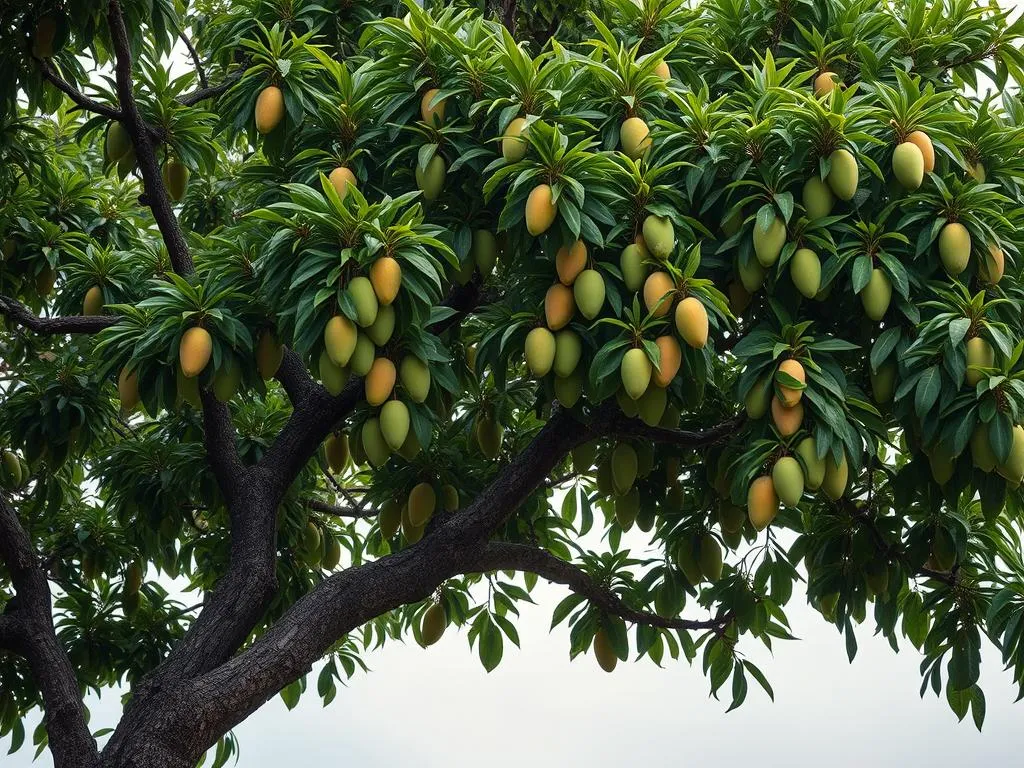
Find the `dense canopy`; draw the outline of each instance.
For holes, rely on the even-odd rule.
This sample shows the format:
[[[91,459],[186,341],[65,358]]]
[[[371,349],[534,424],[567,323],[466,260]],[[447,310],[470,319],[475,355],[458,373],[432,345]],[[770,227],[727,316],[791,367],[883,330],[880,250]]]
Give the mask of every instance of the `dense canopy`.
[[[568,657],[589,653],[608,672],[620,662],[698,662],[715,694],[739,707],[752,683],[773,690],[743,649],[790,638],[786,604],[806,598],[856,651],[855,623],[920,650],[923,684],[981,727],[986,703],[978,683],[982,643],[994,644],[1024,694],[1024,565],[1021,544],[1024,467],[1024,101],[1024,21],[973,0],[704,0],[542,0],[489,4],[287,0],[43,0],[0,9],[0,241],[0,735],[52,750],[56,766],[193,766],[211,747],[220,765],[238,748],[229,730],[272,696],[334,698],[378,646],[407,637],[426,646],[460,632],[489,671],[517,641],[517,608],[541,577],[569,588],[551,622],[570,626]],[[117,686],[127,695],[123,720],[92,734],[81,696]],[[22,723],[38,707],[46,716],[33,738]]]

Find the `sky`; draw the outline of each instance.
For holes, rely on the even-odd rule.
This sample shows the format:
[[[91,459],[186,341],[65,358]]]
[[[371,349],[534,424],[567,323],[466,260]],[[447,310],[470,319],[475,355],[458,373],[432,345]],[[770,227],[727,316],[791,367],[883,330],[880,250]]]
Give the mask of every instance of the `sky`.
[[[929,768],[959,768],[965,765],[1020,765],[1024,748],[1024,704],[1013,706],[1016,691],[992,646],[984,650],[981,681],[987,700],[987,718],[981,734],[968,719],[959,724],[946,703],[929,692],[920,699],[919,654],[906,641],[897,655],[882,636],[873,636],[871,617],[858,630],[859,653],[849,665],[843,637],[808,606],[797,588],[787,611],[797,641],[775,641],[773,656],[758,641],[743,637],[738,648],[764,670],[776,693],[774,705],[752,680],[745,705],[725,715],[730,698],[727,690],[721,702],[708,697],[708,682],[698,666],[669,660],[662,669],[647,661],[620,664],[613,674],[602,672],[591,654],[569,662],[567,625],[549,631],[551,610],[567,593],[563,587],[540,582],[534,592],[535,605],[522,604],[518,628],[523,648],[506,647],[501,665],[488,675],[468,645],[465,634],[450,626],[438,644],[425,650],[412,643],[393,643],[365,658],[372,671],[357,674],[326,709],[315,694],[315,677],[309,678],[310,691],[290,713],[277,696],[235,730],[241,744],[240,768],[280,768],[331,759],[352,768],[389,768],[414,764],[419,768],[506,768],[581,765],[597,768],[634,764],[660,768],[712,757],[717,767],[818,768],[824,761],[839,767],[925,765]],[[119,695],[107,692],[102,699],[88,698],[93,730],[115,725],[120,714]],[[48,751],[33,763],[31,747],[0,759],[3,768],[52,767]],[[1002,5],[1024,9],[1024,0]]]

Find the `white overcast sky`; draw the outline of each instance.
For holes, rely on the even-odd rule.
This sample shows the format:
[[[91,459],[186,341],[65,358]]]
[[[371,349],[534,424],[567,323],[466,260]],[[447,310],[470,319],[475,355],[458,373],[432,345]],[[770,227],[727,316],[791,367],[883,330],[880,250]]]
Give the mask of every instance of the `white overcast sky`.
[[[563,588],[540,583],[535,591],[536,605],[522,605],[521,651],[507,644],[503,663],[487,675],[462,634],[450,628],[438,644],[427,650],[395,643],[367,657],[372,672],[357,675],[326,709],[315,695],[315,679],[297,708],[289,713],[277,696],[235,730],[241,741],[240,768],[282,768],[329,760],[353,768],[474,768],[483,764],[490,768],[641,765],[660,768],[713,759],[716,768],[854,766],[921,766],[948,768],[976,765],[1013,766],[1024,764],[1024,705],[1013,706],[1016,693],[993,648],[983,654],[982,681],[989,707],[984,732],[979,734],[968,718],[959,725],[943,699],[918,697],[920,655],[908,644],[896,655],[882,636],[874,637],[870,617],[858,632],[860,651],[852,666],[847,662],[843,638],[796,594],[787,610],[798,642],[776,642],[774,657],[757,641],[746,638],[739,646],[766,672],[777,696],[773,705],[752,680],[746,705],[727,715],[728,690],[720,703],[708,697],[708,683],[698,666],[670,662],[661,670],[648,661],[621,664],[611,676],[601,671],[591,655],[569,662],[566,626],[548,632],[552,607],[566,594]],[[89,698],[93,729],[115,725],[120,714],[118,695]],[[53,765],[47,751],[33,764],[31,747],[0,760],[8,768]],[[1006,7],[1024,8],[1024,0],[1002,3]]]

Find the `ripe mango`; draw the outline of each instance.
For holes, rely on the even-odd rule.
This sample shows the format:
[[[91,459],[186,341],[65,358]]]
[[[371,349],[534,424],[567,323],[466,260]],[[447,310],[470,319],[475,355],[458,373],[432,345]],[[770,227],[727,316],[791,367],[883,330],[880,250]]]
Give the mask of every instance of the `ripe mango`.
[[[339,166],[332,170],[328,178],[333,187],[341,200],[344,200],[350,188],[357,188],[357,181],[353,172],[348,168],[344,166]]]
[[[805,182],[802,192],[802,203],[808,219],[813,221],[830,216],[836,201],[831,189],[818,175],[813,175]]]
[[[671,254],[675,246],[674,225],[669,217],[650,214],[645,219],[642,226],[643,237],[647,250],[657,259],[664,260]]]
[[[447,98],[435,100],[440,90],[436,88],[429,88],[422,96],[420,104],[420,112],[422,121],[431,127],[440,127],[444,122],[446,104]]]
[[[279,87],[271,85],[263,89],[258,96],[255,106],[255,120],[257,131],[262,135],[267,135],[277,127],[285,116],[285,105],[282,91]]]
[[[806,383],[806,374],[804,368],[800,362],[794,359],[785,359],[778,366],[776,377],[778,396],[783,406],[787,408],[791,408],[801,401],[803,390],[783,384],[779,373],[786,374],[802,383]]]
[[[552,188],[547,184],[539,184],[531,190],[526,203],[525,218],[528,232],[533,236],[537,236],[547,231],[554,222],[557,212],[557,207],[552,198]]]
[[[573,285],[573,294],[575,302],[581,313],[587,320],[592,320],[599,315],[605,303],[606,289],[604,279],[600,272],[594,269],[586,269],[579,274]]]
[[[197,376],[203,371],[210,360],[213,348],[213,343],[211,335],[206,329],[199,327],[190,327],[182,336],[179,347],[179,360],[184,377],[193,378]]]
[[[795,253],[790,263],[790,272],[793,283],[801,295],[812,300],[820,291],[821,270],[821,263],[816,253],[808,248],[800,248]]]
[[[563,245],[558,250],[555,258],[556,272],[561,283],[566,286],[571,286],[585,268],[587,261],[587,246],[581,238],[569,246]]]
[[[491,275],[497,260],[498,250],[497,241],[493,233],[484,229],[478,229],[473,232],[471,246],[472,261],[483,276]]]
[[[794,406],[786,408],[777,397],[773,397],[771,403],[772,420],[777,430],[782,437],[788,437],[796,433],[801,427],[804,416],[803,404],[799,402]]]
[[[440,640],[447,626],[447,620],[443,607],[439,604],[431,604],[423,614],[420,627],[420,634],[424,647],[431,646]]]
[[[884,316],[890,306],[893,288],[891,280],[885,272],[878,268],[874,268],[871,273],[869,281],[860,294],[861,301],[867,316],[874,321],[880,321]]]
[[[856,160],[852,154],[846,149],[837,149],[831,153],[830,158],[831,167],[827,179],[828,183],[836,197],[844,201],[850,201],[856,193],[859,180],[859,171]]]
[[[83,301],[83,315],[90,316],[101,315],[103,311],[104,301],[103,289],[97,285],[93,285],[87,291]]]
[[[639,492],[634,488],[627,493],[615,498],[614,503],[615,519],[624,532],[631,529],[636,519],[639,509]]]
[[[642,421],[649,426],[658,426],[667,406],[667,393],[665,389],[651,385],[637,401],[638,414]]]
[[[121,370],[118,379],[118,390],[121,414],[126,416],[135,411],[141,399],[138,384],[137,372],[134,370],[131,371],[126,367]]]
[[[551,369],[553,365],[556,351],[556,341],[554,336],[548,328],[537,327],[530,331],[525,341],[525,357],[528,368],[535,377],[540,378],[546,375]]]
[[[169,196],[172,201],[177,202],[181,201],[185,194],[190,176],[189,168],[175,158],[171,157],[163,164],[162,171],[162,176]]]
[[[656,385],[661,388],[667,387],[678,372],[682,361],[682,351],[678,342],[670,335],[658,336],[655,342],[660,352],[660,359],[659,368],[653,372],[653,380]]]
[[[675,323],[678,333],[689,346],[696,349],[701,349],[707,344],[709,331],[709,320],[707,312],[702,302],[694,296],[688,296],[678,303],[675,312]]]
[[[632,160],[637,160],[647,152],[651,146],[650,130],[646,123],[636,116],[625,119],[620,127],[620,143],[623,153]]]
[[[381,357],[374,360],[371,367],[364,380],[365,397],[368,404],[374,407],[384,404],[390,396],[393,390],[397,376],[396,368],[390,359]]]
[[[375,360],[376,350],[374,344],[367,334],[358,331],[357,335],[355,348],[349,362],[348,368],[351,373],[356,376],[366,376],[370,371]]]
[[[375,320],[379,308],[379,304],[372,282],[366,276],[357,276],[350,281],[347,289],[347,293],[356,311],[356,323],[363,328],[369,327]],[[344,364],[339,359],[335,358],[339,364]]]
[[[795,452],[803,461],[803,475],[806,488],[813,491],[820,488],[824,480],[826,466],[824,457],[818,456],[816,440],[812,437],[806,437],[797,444]]]
[[[576,369],[582,354],[582,341],[580,337],[575,331],[566,329],[558,331],[555,335],[555,353],[553,368],[556,375],[564,378],[570,376]]]
[[[349,462],[350,456],[348,435],[344,433],[330,433],[325,441],[325,457],[332,473],[337,474],[341,473],[345,468]]]
[[[878,370],[869,372],[873,398],[877,404],[886,404],[892,401],[895,389],[897,370],[897,366],[895,362],[887,362],[879,366]]]
[[[390,455],[391,451],[384,438],[380,426],[378,417],[371,417],[364,422],[360,434],[363,451],[370,464],[375,468],[379,468],[385,464]]]
[[[934,171],[935,163],[935,155],[933,143],[928,135],[924,131],[916,130],[907,135],[906,141],[915,145],[919,149],[922,154],[924,169],[924,173],[930,173]]]
[[[104,155],[106,163],[111,164],[116,163],[127,154],[133,150],[133,145],[131,137],[128,131],[122,123],[116,120],[111,122],[106,135],[104,147]]]
[[[408,502],[409,518],[414,527],[423,527],[431,519],[436,507],[436,494],[431,484],[426,482],[419,482],[412,490],[409,495]]]
[[[275,376],[284,356],[284,346],[279,343],[270,329],[264,329],[261,333],[257,344],[256,355],[257,369],[263,380],[269,380]]]
[[[383,256],[374,262],[370,270],[370,281],[379,305],[389,305],[395,300],[401,286],[402,270],[397,260],[390,256]]]
[[[902,187],[910,191],[918,189],[923,181],[925,170],[924,157],[919,147],[914,142],[906,141],[897,146],[893,152],[892,161],[893,174]]]
[[[629,244],[622,252],[620,258],[620,267],[627,290],[631,292],[636,292],[642,287],[647,274],[647,268],[643,262],[646,257],[644,250],[638,244]]]
[[[788,507],[797,507],[804,491],[805,479],[802,469],[797,459],[791,456],[783,456],[775,464],[772,471],[772,481],[775,492],[781,502]]]
[[[346,317],[340,314],[332,317],[325,326],[324,335],[325,350],[333,363],[341,368],[349,364],[355,348],[358,334],[354,323]]]
[[[819,73],[815,78],[813,84],[814,94],[816,98],[822,98],[829,94],[837,88],[839,84],[837,74],[827,70]]]
[[[560,282],[556,282],[549,287],[544,299],[545,320],[548,327],[553,331],[557,331],[565,327],[573,317],[575,310],[574,294],[572,289]]]
[[[518,162],[524,158],[528,150],[529,146],[527,142],[521,138],[526,121],[524,117],[516,117],[507,126],[501,142],[501,151],[505,160],[510,163]]]
[[[941,229],[938,240],[938,244],[941,261],[946,272],[951,276],[958,276],[967,266],[971,252],[972,245],[970,233],[963,224],[956,222],[949,222]]]
[[[1005,268],[1005,256],[1003,250],[994,244],[990,243],[987,248],[987,252],[981,258],[978,265],[978,274],[981,281],[987,283],[994,285],[999,283],[1004,274]]]
[[[723,555],[721,547],[717,539],[710,533],[705,533],[701,538],[699,556],[700,569],[705,579],[713,583],[720,579],[723,571]]]
[[[756,293],[763,285],[766,275],[766,271],[756,257],[750,258],[744,263],[740,262],[737,269],[741,284],[748,295]]]
[[[434,201],[439,197],[446,179],[447,167],[445,162],[440,154],[436,152],[423,168],[417,163],[414,174],[417,186],[422,192],[424,199],[428,201]]]
[[[426,400],[431,384],[431,377],[429,368],[425,362],[414,355],[406,355],[402,360],[399,367],[399,375],[401,383],[410,399],[417,403],[422,403]]]
[[[382,347],[386,345],[391,338],[394,332],[396,323],[396,314],[394,306],[390,304],[379,306],[377,316],[374,321],[366,330],[366,336],[377,346]]]
[[[775,264],[786,242],[787,230],[784,221],[777,215],[771,218],[767,229],[762,228],[759,222],[755,221],[752,238],[755,254],[757,261],[762,267],[767,268]],[[750,293],[760,287],[760,283],[752,289],[744,282]]]
[[[233,354],[228,354],[223,358],[220,366],[215,372],[212,389],[216,399],[220,402],[226,403],[233,399],[237,392],[242,378],[242,370]]]
[[[668,64],[664,60],[657,62],[654,72],[665,81],[671,80],[671,73]]]
[[[826,496],[834,501],[840,499],[845,493],[848,480],[849,467],[845,455],[842,456],[840,463],[837,465],[830,451],[825,458],[825,474],[821,487]]]
[[[399,451],[405,443],[410,430],[410,414],[407,406],[401,400],[393,399],[387,401],[382,407],[380,413],[380,425],[382,434],[387,445],[393,451]]]
[[[621,379],[626,392],[634,401],[639,399],[646,391],[650,384],[653,367],[645,351],[639,348],[628,349],[623,357],[620,368]]]
[[[503,428],[495,419],[484,413],[477,415],[474,426],[474,436],[483,456],[491,460],[496,459],[500,453],[503,435]]]
[[[778,514],[779,508],[779,499],[775,491],[772,478],[766,474],[755,479],[749,487],[747,500],[748,514],[751,523],[757,531],[764,530]]]
[[[613,672],[617,665],[618,659],[607,634],[603,628],[599,628],[595,634],[593,647],[596,658],[600,666],[604,671],[609,673]]]
[[[667,272],[657,271],[648,276],[644,284],[643,290],[644,300],[648,312],[658,317],[667,316],[671,308],[676,288],[674,281]]]
[[[972,387],[988,375],[972,368],[973,365],[981,368],[994,368],[996,364],[995,357],[995,351],[987,340],[979,336],[975,336],[967,341],[966,348],[966,361],[967,367],[966,376],[967,384]]]
[[[638,468],[638,458],[636,450],[628,443],[623,442],[617,444],[612,452],[610,461],[612,480],[612,487],[616,495],[624,495],[632,488],[637,476]]]

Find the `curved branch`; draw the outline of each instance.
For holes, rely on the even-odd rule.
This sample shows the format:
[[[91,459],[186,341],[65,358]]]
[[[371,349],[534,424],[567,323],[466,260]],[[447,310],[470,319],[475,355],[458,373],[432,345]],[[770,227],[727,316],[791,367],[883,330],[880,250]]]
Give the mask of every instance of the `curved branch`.
[[[346,507],[338,506],[319,499],[310,498],[307,502],[310,509],[324,514],[336,517],[359,519],[367,519],[376,517],[377,511],[373,509],[362,509],[350,506]]]
[[[118,120],[122,119],[122,113],[113,107],[88,97],[65,80],[54,70],[50,62],[44,59],[37,59],[43,78],[70,98],[80,109],[100,115],[112,120]]]
[[[702,432],[648,426],[637,418],[628,418],[620,413],[611,426],[611,432],[618,435],[645,438],[656,442],[673,444],[688,449],[696,449],[706,447],[727,439],[731,435],[743,424],[746,418],[745,414],[740,414]]]
[[[607,613],[618,616],[628,622],[670,629],[688,630],[717,629],[726,625],[732,618],[728,614],[708,620],[689,620],[663,617],[653,613],[633,609],[624,603],[618,595],[596,582],[584,571],[576,565],[562,559],[539,547],[508,543],[491,543],[481,553],[473,565],[481,572],[508,570],[532,572],[551,582],[567,585],[571,591],[584,597]]]
[[[248,68],[248,64],[244,64],[241,68],[226,76],[224,80],[216,85],[210,86],[201,77],[202,87],[180,97],[176,100],[181,104],[185,106],[192,106],[204,100],[218,97],[225,92],[233,85],[240,80]]]
[[[313,378],[299,356],[292,350],[286,346],[282,360],[275,377],[285,390],[293,406],[297,408],[311,396],[325,391]]]
[[[0,314],[9,318],[14,322],[36,333],[44,335],[77,334],[91,334],[96,333],[115,324],[121,319],[117,316],[98,315],[94,316],[71,316],[47,318],[37,316],[15,299],[0,294]]]
[[[204,67],[198,54],[189,37],[183,29],[179,33],[179,38],[186,47],[192,60],[199,80],[202,88],[207,88],[209,85]]]

